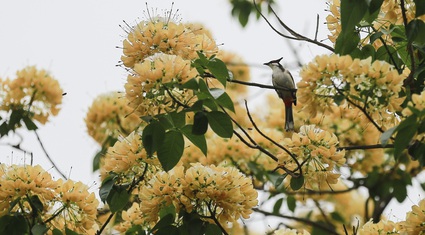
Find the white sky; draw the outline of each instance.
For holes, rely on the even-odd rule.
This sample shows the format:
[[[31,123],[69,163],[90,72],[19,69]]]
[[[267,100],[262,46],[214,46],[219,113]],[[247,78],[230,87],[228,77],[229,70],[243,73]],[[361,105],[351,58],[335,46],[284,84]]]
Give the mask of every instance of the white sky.
[[[0,2],[0,78],[14,78],[16,71],[30,65],[46,69],[59,81],[63,89],[67,94],[64,98],[61,112],[46,125],[39,128],[38,132],[46,148],[61,170],[75,180],[79,180],[91,186],[98,176],[91,172],[93,155],[99,150],[99,146],[87,135],[84,119],[87,110],[96,96],[102,93],[115,90],[122,90],[126,79],[126,70],[116,66],[122,52],[115,46],[121,46],[125,33],[119,26],[123,20],[131,24],[144,18],[145,1],[127,0],[116,1],[108,0],[65,1],[51,0],[15,0]],[[178,9],[183,22],[201,22],[214,34],[217,44],[223,44],[221,48],[235,52],[242,56],[248,64],[259,65],[251,69],[254,82],[269,83],[271,71],[260,66],[263,63],[283,56],[285,63],[294,62],[294,58],[285,41],[270,29],[264,21],[255,22],[252,18],[247,28],[242,29],[238,22],[230,16],[230,3],[225,0],[175,0],[174,9]],[[316,25],[316,15],[320,13],[319,39],[326,38],[327,30],[324,21],[326,16],[325,1],[311,0],[279,1],[278,12],[283,20],[297,31],[313,38]],[[20,132],[24,138],[21,147],[34,152],[34,164],[41,164],[46,170],[50,167],[33,133]],[[316,55],[329,52],[312,44],[293,42],[302,57],[302,62],[306,63]],[[22,152],[0,145],[0,162],[22,164],[25,158]],[[404,219],[404,211],[410,209],[410,205],[419,201],[421,196],[417,193],[410,197],[406,205],[397,207],[396,218]],[[149,8],[158,8],[158,13],[162,13],[162,9],[170,9],[172,1],[166,0],[152,1],[148,1]],[[298,79],[298,70],[293,69],[292,74]],[[54,170],[49,170],[52,174],[58,176]],[[97,191],[97,186],[92,187]]]

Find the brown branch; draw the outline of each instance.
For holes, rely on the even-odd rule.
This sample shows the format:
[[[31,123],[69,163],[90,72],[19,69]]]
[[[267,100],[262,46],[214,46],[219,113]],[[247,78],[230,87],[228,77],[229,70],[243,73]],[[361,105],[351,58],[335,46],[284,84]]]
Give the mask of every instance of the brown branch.
[[[277,88],[271,85],[268,85],[256,83],[247,82],[239,80],[231,79],[226,80],[229,82],[236,83],[244,85],[258,87],[263,88],[276,90],[289,91],[296,92],[297,90],[298,89],[294,89],[283,87],[281,87]]]
[[[287,219],[293,220],[304,223],[313,227],[316,227],[321,229],[325,231],[329,234],[336,235],[340,235],[333,229],[328,227],[323,225],[323,224],[312,221],[308,219],[301,218],[293,216],[289,216],[280,214],[276,214],[271,212],[264,211],[257,208],[253,208],[253,211],[260,213],[266,216],[274,216]]]
[[[59,170],[59,169],[53,160],[47,152],[46,148],[45,148],[43,143],[40,138],[36,130],[34,130],[34,132],[39,143],[44,153],[49,161],[53,166],[58,173],[66,180],[68,179],[63,172]]]
[[[327,49],[333,52],[334,52],[334,49],[330,46],[320,42],[316,40],[313,40],[298,33],[293,30],[284,23],[276,13],[273,8],[269,5],[269,8],[278,20],[279,22],[292,36],[289,36],[284,34],[277,30],[263,14],[256,4],[255,0],[253,0],[254,5],[257,11],[271,28],[274,31],[279,35],[285,38],[293,40],[304,41],[314,44]],[[317,35],[317,30],[315,34]],[[318,27],[315,29],[318,30]]]
[[[411,85],[413,82],[413,76],[415,72],[415,66],[416,68],[414,54],[412,43],[408,41],[407,48],[408,53],[410,58],[411,64],[410,74],[408,76],[405,80],[404,83],[404,85]],[[404,26],[406,30],[408,24],[407,19],[405,5],[405,0],[400,0],[400,4],[402,15]],[[414,88],[410,88],[413,90],[414,90]]]
[[[360,150],[375,149],[392,148],[394,148],[394,145],[392,144],[383,145],[381,144],[374,144],[376,145],[372,145],[354,146],[350,146],[338,147],[337,150],[349,150],[347,151],[354,150]]]
[[[283,150],[288,154],[291,156],[291,157],[295,162],[297,166],[297,168],[292,172],[294,172],[297,170],[299,170],[299,175],[293,177],[298,177],[302,175],[302,170],[301,165],[295,155],[293,154],[286,148],[269,137],[262,132],[258,127],[252,117],[249,111],[248,104],[247,106],[247,102],[245,99],[245,105],[247,112],[248,117],[250,121],[259,134],[265,138],[269,141]],[[281,167],[280,165],[279,167]]]

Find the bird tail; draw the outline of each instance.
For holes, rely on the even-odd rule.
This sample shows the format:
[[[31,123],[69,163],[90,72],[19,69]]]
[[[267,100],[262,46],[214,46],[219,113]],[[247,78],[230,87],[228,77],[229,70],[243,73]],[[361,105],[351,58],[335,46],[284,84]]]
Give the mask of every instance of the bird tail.
[[[288,131],[294,131],[294,122],[293,115],[292,104],[291,104],[287,106],[285,104],[285,130]]]

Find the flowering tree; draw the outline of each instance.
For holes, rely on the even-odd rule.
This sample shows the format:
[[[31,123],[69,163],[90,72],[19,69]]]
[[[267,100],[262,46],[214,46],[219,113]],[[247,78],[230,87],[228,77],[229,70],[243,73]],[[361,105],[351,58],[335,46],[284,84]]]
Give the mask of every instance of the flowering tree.
[[[425,71],[425,5],[417,1],[402,0],[398,1],[380,0],[365,1],[337,0],[329,2],[328,28],[330,45],[303,36],[286,25],[268,4],[240,0],[231,2],[241,24],[246,25],[252,12],[263,18],[278,34],[286,38],[305,41],[328,49],[330,53],[317,56],[301,69],[295,111],[295,133],[283,130],[283,106],[276,95],[268,97],[268,112],[251,112],[246,102],[239,102],[248,85],[274,90],[268,85],[249,82],[249,68],[238,55],[218,49],[210,32],[201,25],[174,21],[172,10],[163,17],[151,16],[135,25],[123,27],[127,35],[123,42],[121,64],[129,73],[123,90],[103,94],[95,99],[86,116],[88,134],[99,143],[100,149],[93,162],[93,170],[99,170],[102,183],[97,196],[103,204],[80,182],[64,179],[54,180],[41,166],[0,164],[0,234],[209,234],[250,234],[249,228],[244,227],[252,213],[282,218],[282,222],[267,232],[271,234],[423,234],[425,230],[425,199],[412,208],[403,221],[390,221],[382,214],[392,199],[403,202],[408,195],[407,187],[421,172],[425,164],[425,93],[424,89]],[[48,73],[35,67],[28,67],[18,72],[15,79],[2,80],[0,93],[1,101],[1,138],[23,127],[36,132],[37,124],[44,124],[50,116],[58,114],[63,93],[57,81]],[[279,32],[263,14],[264,6],[289,33]]]

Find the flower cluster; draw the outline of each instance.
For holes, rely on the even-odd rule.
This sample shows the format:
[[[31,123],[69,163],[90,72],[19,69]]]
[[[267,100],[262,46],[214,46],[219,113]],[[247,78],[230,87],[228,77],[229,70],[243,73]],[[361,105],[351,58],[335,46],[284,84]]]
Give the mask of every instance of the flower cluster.
[[[57,229],[63,232],[67,228],[80,233],[89,234],[95,234],[97,207],[99,203],[94,194],[88,191],[88,187],[80,182],[57,180],[53,180],[50,174],[39,165],[35,166],[23,165],[24,166],[13,165],[9,166],[2,164],[0,167],[0,183],[2,190],[0,190],[0,217],[12,213],[27,216],[35,215],[44,223],[52,230]],[[33,205],[41,203],[41,207]],[[34,208],[38,208],[36,212]]]
[[[277,230],[272,234],[277,235],[310,235],[309,231],[303,230],[303,232],[298,232],[296,229],[282,228]]]
[[[197,58],[197,54],[196,51],[202,51],[210,56],[218,51],[217,47],[214,40],[210,37],[210,33],[202,28],[202,26],[191,24],[175,23],[165,19],[157,18],[146,21],[142,21],[137,25],[129,29],[128,37],[123,42],[123,52],[124,54],[121,59],[126,67],[133,68],[137,63],[141,62],[148,57],[156,53],[161,52],[168,54],[177,55],[185,59],[191,60]]]
[[[62,96],[63,92],[57,80],[52,77],[47,71],[42,69],[40,70],[33,66],[29,66],[16,72],[16,78],[12,80],[8,79],[1,81],[1,91],[0,110],[11,111],[20,109],[30,113],[32,118],[42,124],[46,123],[50,115],[54,116],[58,114],[62,100]]]
[[[322,130],[313,125],[301,126],[299,133],[294,133],[291,138],[285,138],[283,142],[288,149],[296,158],[299,164],[301,165],[304,178],[304,189],[320,190],[325,185],[337,183],[340,176],[340,174],[334,172],[335,168],[344,164],[346,160],[344,157],[345,151],[341,151],[337,150],[338,140],[336,136],[327,131]],[[294,172],[299,166],[295,161],[288,153],[284,152],[278,154],[279,164]]]
[[[366,223],[358,230],[358,234],[361,235],[375,235],[394,234],[399,234],[397,231],[396,227],[396,223],[395,223],[391,221],[382,220],[377,223],[375,223],[371,220]]]
[[[149,225],[153,225],[158,221],[161,208],[172,205],[176,208],[177,213],[180,211],[185,211],[189,213],[194,212],[198,213],[204,219],[212,221],[214,218],[224,225],[228,222],[234,222],[241,217],[247,219],[252,212],[252,208],[257,205],[257,192],[253,187],[251,180],[239,172],[236,168],[230,167],[204,166],[198,163],[193,165],[185,171],[183,166],[174,167],[170,172],[158,172],[154,176],[148,183],[148,185],[139,191],[140,206],[136,205],[126,212],[123,218],[128,227],[131,223],[126,220],[135,216],[130,214],[135,210],[142,215],[138,224]]]
[[[395,42],[393,42],[391,34],[387,33],[392,31],[391,28],[395,25],[403,25],[402,10],[399,1],[384,0],[381,7],[376,19],[374,21],[371,27],[375,30],[371,30],[371,32],[379,31],[384,33],[381,37],[387,45],[391,45]],[[340,8],[341,0],[329,0],[329,7],[328,9],[330,13],[326,18],[327,27],[330,33],[328,37],[331,42],[335,43],[337,39],[341,32],[341,19]],[[408,23],[415,18],[415,14],[416,10],[415,1],[411,0],[406,0],[405,3],[406,15],[406,19]],[[368,34],[361,40],[364,45],[370,44],[370,34]],[[375,48],[379,48],[383,45],[382,41],[378,40],[374,40],[372,44]],[[417,18],[425,21],[425,14]]]
[[[297,94],[300,102],[304,104],[304,109],[312,115],[316,117],[317,112],[328,113],[332,113],[332,106],[347,104],[356,108],[361,108],[366,112],[380,125],[385,129],[386,125],[393,125],[398,121],[395,111],[401,111],[401,104],[405,98],[398,96],[402,89],[402,85],[405,75],[397,72],[393,66],[383,61],[377,61],[371,62],[371,58],[363,60],[357,59],[352,59],[349,55],[343,56],[334,54],[318,56],[299,72],[302,79],[297,85],[299,89]]]
[[[191,67],[191,62],[175,55],[170,55],[158,53],[143,60],[143,62],[139,63],[134,66],[134,74],[128,75],[127,83],[125,84],[126,96],[129,101],[129,106],[140,116],[153,116],[160,113],[174,110],[176,106],[176,101],[178,101],[180,106],[182,104],[188,105],[188,103],[193,102],[194,96],[192,90],[183,89],[178,86],[197,76],[197,70]]]
[[[424,234],[425,234],[425,199],[423,199],[417,204],[419,205],[414,205],[412,206],[412,210],[407,213],[405,221],[400,222],[398,223],[400,232],[403,234],[411,235]]]
[[[132,108],[128,106],[128,101],[123,95],[118,92],[109,92],[98,96],[93,102],[86,115],[85,121],[88,133],[93,139],[102,146],[109,136],[110,137],[116,138],[121,134],[128,135],[140,125],[141,119],[133,112]]]
[[[142,175],[148,173],[156,172],[160,167],[159,160],[155,157],[148,157],[146,152],[143,147],[141,138],[140,134],[136,132],[132,132],[131,134],[126,137],[120,137],[118,141],[111,147],[109,147],[105,155],[102,159],[101,164],[101,178],[102,180],[111,172],[122,176],[121,182],[125,181],[125,179],[133,180],[133,177]]]

